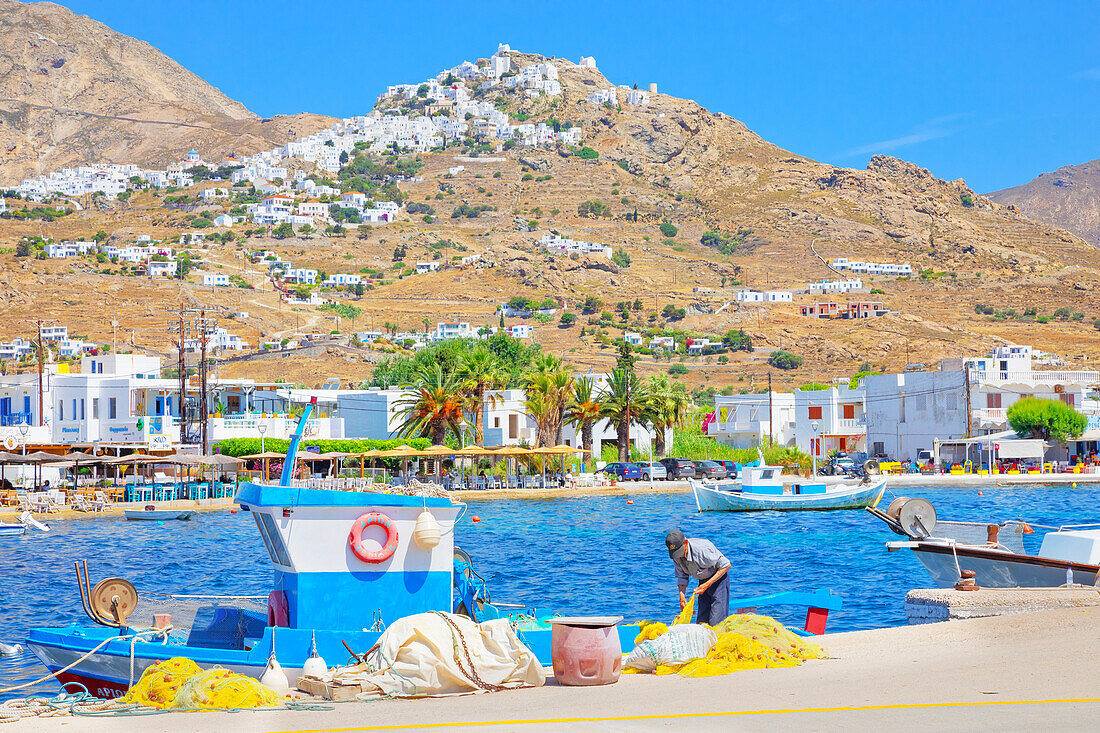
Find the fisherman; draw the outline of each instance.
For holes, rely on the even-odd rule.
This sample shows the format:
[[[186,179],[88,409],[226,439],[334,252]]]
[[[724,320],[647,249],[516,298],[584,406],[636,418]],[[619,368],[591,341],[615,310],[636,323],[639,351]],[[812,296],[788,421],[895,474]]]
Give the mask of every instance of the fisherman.
[[[729,616],[729,575],[730,561],[708,540],[696,538],[687,539],[681,530],[675,529],[667,533],[665,542],[675,568],[681,611],[687,605],[686,591],[691,576],[700,582],[694,593],[696,597],[696,622],[716,626]]]

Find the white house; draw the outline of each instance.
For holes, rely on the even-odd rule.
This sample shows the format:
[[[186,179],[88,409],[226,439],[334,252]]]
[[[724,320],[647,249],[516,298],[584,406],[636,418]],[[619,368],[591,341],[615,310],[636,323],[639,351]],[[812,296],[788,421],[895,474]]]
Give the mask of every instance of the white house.
[[[318,271],[314,269],[302,268],[291,268],[286,270],[283,276],[284,282],[289,282],[301,284],[315,284],[318,276]]]
[[[468,322],[442,322],[437,324],[435,335],[435,340],[440,341],[458,338],[470,338],[477,335]]]
[[[866,452],[865,392],[862,386],[851,388],[848,380],[839,380],[835,385],[826,389],[798,389],[794,391],[795,401],[796,446],[805,452],[824,458],[832,450],[851,452]]]
[[[764,293],[758,291],[748,290],[741,290],[735,293],[735,302],[742,303],[759,303],[765,301]]]
[[[628,344],[634,346],[640,346],[644,340],[640,333],[626,331],[623,335],[623,340]]]
[[[426,262],[416,262],[416,270],[417,274],[423,274],[436,271],[441,267],[441,261],[430,261]]]
[[[231,284],[228,275],[223,273],[201,272],[201,282],[203,286],[211,286],[226,287]]]
[[[149,260],[147,263],[147,272],[150,277],[164,277],[166,278],[175,277],[177,272],[178,262],[174,260],[162,261]]]
[[[750,448],[758,446],[770,438],[778,445],[791,446],[795,445],[795,394],[774,392],[769,394],[715,395],[715,421],[709,424],[708,433],[720,442],[736,448]]]
[[[764,291],[764,297],[765,301],[770,303],[783,302],[792,302],[793,298],[791,291]]]
[[[517,339],[526,339],[531,338],[534,330],[533,326],[525,324],[516,324],[507,327],[506,330],[509,335]]]
[[[1008,346],[995,348],[989,357],[942,360],[940,371],[911,371],[899,374],[865,376],[867,440],[868,452],[900,460],[916,459],[919,451],[933,451],[933,440],[946,441],[999,432],[1007,429],[1007,410],[1014,402],[1028,396],[1059,400],[1093,420],[1096,414],[1095,401],[1087,399],[1088,393],[1100,379],[1100,371],[1032,370],[1031,349],[1025,346]],[[967,393],[971,409],[967,415]]]

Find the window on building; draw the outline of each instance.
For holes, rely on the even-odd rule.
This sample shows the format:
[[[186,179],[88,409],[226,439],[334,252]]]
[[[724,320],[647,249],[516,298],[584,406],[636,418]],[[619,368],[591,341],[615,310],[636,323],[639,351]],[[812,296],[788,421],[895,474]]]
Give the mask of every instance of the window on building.
[[[78,415],[77,406],[77,399],[73,397],[72,404],[72,420],[76,420]]]
[[[811,420],[818,420],[822,419],[822,406],[810,406],[808,409],[808,418]]]
[[[1075,395],[1071,393],[1063,393],[1059,395],[1061,400],[1068,406],[1072,408],[1075,406]]]
[[[872,446],[872,450],[874,455],[884,455],[884,442],[880,441],[875,441]]]
[[[987,404],[987,408],[994,409],[1000,409],[1002,405],[1001,397],[1003,396],[999,393],[987,393],[986,398]]]
[[[899,416],[898,423],[906,423],[906,405],[905,394],[903,391],[899,396]]]
[[[108,399],[108,419],[116,419],[117,415],[117,398],[113,397]]]
[[[855,405],[850,404],[846,404],[842,406],[843,414],[843,419],[855,419]]]
[[[99,398],[92,398],[92,419],[99,419]]]
[[[500,417],[495,415],[494,420],[494,428],[500,428]]]
[[[64,407],[64,401],[60,399],[59,404],[59,420],[65,420]]]
[[[82,420],[86,419],[85,410],[85,399],[82,398],[80,401],[80,419]]]

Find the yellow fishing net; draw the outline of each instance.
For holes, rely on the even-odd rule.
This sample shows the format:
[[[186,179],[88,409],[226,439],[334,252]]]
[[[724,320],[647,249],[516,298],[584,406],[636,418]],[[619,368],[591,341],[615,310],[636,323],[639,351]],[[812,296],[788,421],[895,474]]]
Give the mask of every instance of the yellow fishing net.
[[[213,668],[189,679],[179,691],[172,705],[173,709],[234,709],[281,706],[284,700],[277,692],[263,685],[255,679],[220,668]]]
[[[232,709],[280,706],[284,702],[279,694],[254,679],[220,668],[213,668],[204,672],[194,661],[177,656],[146,668],[141,677],[121,699],[122,702],[135,703],[160,709]]]
[[[145,669],[140,678],[121,699],[122,702],[134,703],[157,708],[168,708],[175,699],[178,691],[186,681],[203,671],[195,662],[187,658],[175,657],[153,665]]]
[[[704,658],[695,659],[681,665],[666,665],[658,664],[655,671],[656,675],[679,674],[686,677],[718,676],[749,669],[797,666],[807,659],[823,658],[826,654],[819,646],[805,640],[771,617],[754,614],[733,614],[712,629],[717,633],[717,641]],[[635,640],[635,645],[646,639],[655,639],[669,630],[661,622],[644,622],[640,633]],[[672,626],[689,623],[694,609],[695,598],[692,594],[687,604],[673,622]],[[639,669],[623,667],[623,673],[638,673]]]

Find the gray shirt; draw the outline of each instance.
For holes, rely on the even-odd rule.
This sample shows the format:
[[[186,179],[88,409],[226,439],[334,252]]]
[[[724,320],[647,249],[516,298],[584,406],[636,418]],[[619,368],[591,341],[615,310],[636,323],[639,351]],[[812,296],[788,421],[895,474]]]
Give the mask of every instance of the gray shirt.
[[[701,581],[709,579],[714,573],[723,568],[728,568],[732,563],[719,551],[713,543],[705,539],[693,538],[687,538],[688,550],[682,558],[672,558],[678,585],[687,585],[689,576]]]

